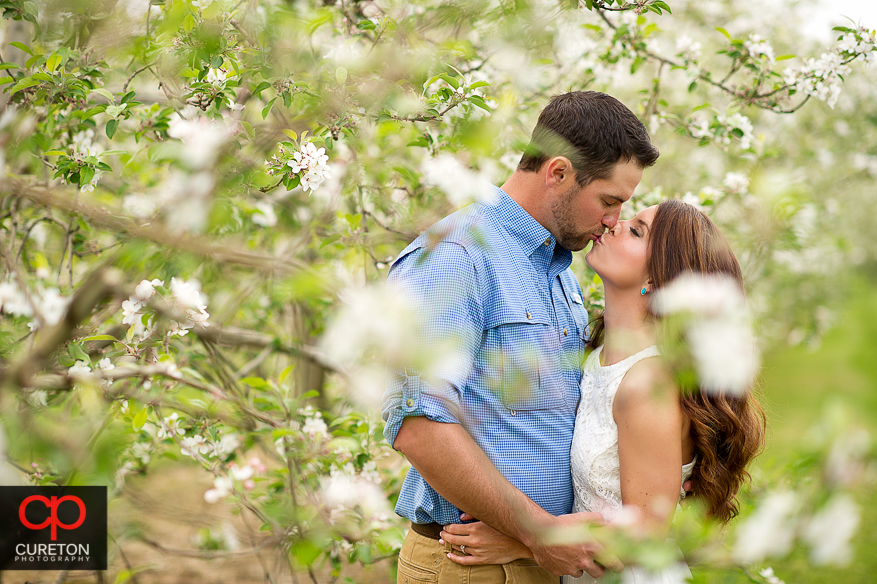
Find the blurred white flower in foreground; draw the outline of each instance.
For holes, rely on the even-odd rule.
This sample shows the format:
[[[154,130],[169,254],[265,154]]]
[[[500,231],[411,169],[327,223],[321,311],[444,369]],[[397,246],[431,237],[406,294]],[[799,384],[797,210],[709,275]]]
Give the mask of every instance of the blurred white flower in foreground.
[[[848,495],[842,494],[834,497],[818,512],[809,520],[803,534],[803,538],[810,545],[812,561],[817,564],[832,564],[841,566],[850,564],[853,557],[853,551],[850,544],[852,538],[860,521],[860,514],[858,506]]]
[[[452,204],[458,207],[473,201],[489,204],[494,203],[497,198],[496,190],[483,172],[476,172],[463,165],[453,156],[449,154],[441,154],[434,158],[426,158],[420,166],[426,183],[437,187],[445,193]]]
[[[377,516],[389,514],[390,510],[387,498],[379,485],[356,474],[352,466],[348,464],[341,470],[333,470],[328,480],[323,479],[323,484],[322,494],[327,507],[344,510],[359,507],[366,516]]]
[[[668,315],[677,314],[690,315],[690,320],[685,323],[686,341],[694,361],[699,386],[705,391],[724,392],[743,394],[751,385],[755,377],[759,361],[749,316],[742,292],[734,280],[725,277],[684,274],[656,293],[651,306],[657,313]]]
[[[756,512],[745,520],[738,530],[734,552],[735,560],[745,563],[756,562],[772,556],[781,556],[789,552],[794,540],[796,524],[794,515],[797,507],[797,499],[794,493],[786,491],[772,492],[762,500]]]
[[[232,134],[225,124],[203,117],[195,117],[191,119],[184,119],[178,114],[173,114],[170,119],[167,133],[170,137],[179,139],[185,147],[181,151],[182,158],[194,168],[198,169],[210,167],[215,163],[224,144],[230,139]]]

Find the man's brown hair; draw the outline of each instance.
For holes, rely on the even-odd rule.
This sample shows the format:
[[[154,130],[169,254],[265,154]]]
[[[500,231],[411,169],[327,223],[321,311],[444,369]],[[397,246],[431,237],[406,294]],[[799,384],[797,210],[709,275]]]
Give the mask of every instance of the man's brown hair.
[[[609,178],[618,162],[634,160],[642,169],[653,165],[659,156],[658,150],[652,145],[646,128],[628,108],[616,99],[606,94],[592,91],[578,91],[555,96],[541,112],[529,144],[518,166],[519,171],[537,172],[547,160],[556,156],[568,157],[576,173],[576,182],[581,186],[585,186],[594,180]]]

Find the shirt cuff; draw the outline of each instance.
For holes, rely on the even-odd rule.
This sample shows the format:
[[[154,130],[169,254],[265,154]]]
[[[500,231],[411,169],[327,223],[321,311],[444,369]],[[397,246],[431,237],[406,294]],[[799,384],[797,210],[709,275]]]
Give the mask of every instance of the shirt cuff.
[[[388,443],[393,446],[399,430],[405,418],[411,416],[422,416],[434,421],[442,423],[460,423],[459,406],[459,395],[454,388],[449,386],[443,390],[424,382],[419,376],[409,376],[397,374],[393,384],[395,388],[388,388],[382,409],[382,415],[386,422],[384,430],[384,435]]]

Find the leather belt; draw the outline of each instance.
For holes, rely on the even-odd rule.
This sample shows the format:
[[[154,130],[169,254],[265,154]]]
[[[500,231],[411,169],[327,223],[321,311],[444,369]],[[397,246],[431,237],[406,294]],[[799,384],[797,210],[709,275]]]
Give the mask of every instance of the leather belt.
[[[443,529],[443,525],[433,522],[434,523],[421,524],[411,523],[411,529],[418,534],[431,539],[436,540],[440,540],[440,533]]]

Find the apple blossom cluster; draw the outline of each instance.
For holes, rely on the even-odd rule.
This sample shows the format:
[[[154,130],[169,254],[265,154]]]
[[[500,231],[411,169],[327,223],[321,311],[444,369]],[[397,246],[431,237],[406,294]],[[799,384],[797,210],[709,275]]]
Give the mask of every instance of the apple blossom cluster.
[[[196,280],[187,281],[173,277],[170,283],[171,306],[184,312],[187,318],[185,322],[170,321],[169,335],[185,336],[195,326],[208,327],[209,314],[206,310],[207,306],[203,295],[200,291],[200,283]],[[164,281],[157,279],[150,280],[142,280],[135,289],[134,294],[122,303],[123,318],[122,323],[132,327],[131,336],[136,335],[142,340],[149,336],[154,328],[151,316],[145,320],[147,306],[150,300],[156,293],[156,287],[164,287]]]
[[[676,41],[676,45],[677,55],[681,57],[688,62],[696,62],[701,58],[702,44],[693,40],[692,38],[687,35],[680,35]]]
[[[689,351],[693,359],[699,387],[705,391],[741,395],[750,389],[756,375],[759,361],[756,346],[743,295],[737,283],[730,278],[724,277],[684,274],[657,292],[652,300],[652,309],[662,315],[684,315],[688,317],[684,324],[685,337]]]
[[[739,139],[741,148],[745,150],[750,149],[753,138],[753,125],[750,118],[738,112],[733,113],[716,115],[711,122],[698,115],[694,115],[689,119],[688,128],[690,135],[701,140],[712,141],[725,146],[730,144],[732,137]]]
[[[59,323],[66,313],[70,298],[61,295],[59,289],[52,287],[45,288],[40,283],[32,290],[22,290],[14,280],[0,283],[0,311],[8,315],[32,318],[27,326],[33,331],[39,329],[42,325],[51,327]]]
[[[97,157],[104,151],[103,147],[94,141],[95,133],[93,129],[90,129],[79,132],[74,135],[68,148],[69,152],[69,157],[75,164],[84,165],[88,157]],[[91,180],[80,187],[80,192],[87,193],[93,192],[103,173],[100,169],[94,169],[94,174]]]
[[[268,166],[267,175],[278,175],[284,178],[284,183],[288,189],[300,185],[304,191],[314,191],[327,179],[331,177],[331,170],[328,165],[328,156],[324,147],[318,148],[303,136],[299,146],[289,142],[278,143],[279,154],[264,162]]]
[[[768,42],[764,40],[758,35],[753,33],[749,35],[749,39],[744,42],[745,47],[751,56],[760,60],[764,60],[766,65],[772,65],[775,61],[775,55],[773,47]]]
[[[214,480],[214,487],[208,490],[204,494],[204,498],[207,503],[213,504],[233,493],[236,484],[241,486],[245,491],[252,491],[255,487],[255,482],[254,477],[266,473],[266,467],[258,457],[251,457],[244,466],[239,466],[234,462],[230,463],[228,467],[228,471],[225,476],[219,475]]]
[[[875,50],[875,31],[861,27],[854,30],[849,29],[840,39],[837,46],[829,52],[821,54],[818,59],[810,58],[799,68],[785,68],[784,73],[784,80],[786,84],[805,94],[826,102],[832,109],[839,97],[844,76],[850,73],[849,62],[860,60],[871,66],[877,65],[877,50]]]

